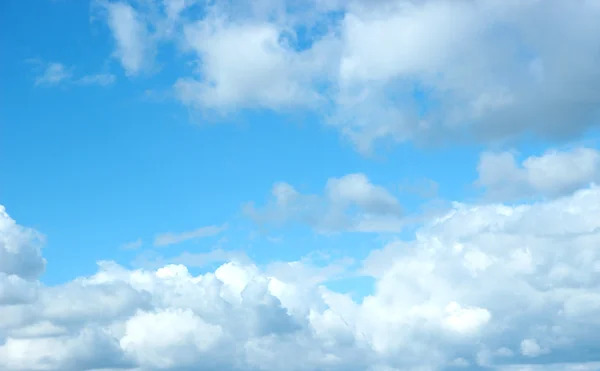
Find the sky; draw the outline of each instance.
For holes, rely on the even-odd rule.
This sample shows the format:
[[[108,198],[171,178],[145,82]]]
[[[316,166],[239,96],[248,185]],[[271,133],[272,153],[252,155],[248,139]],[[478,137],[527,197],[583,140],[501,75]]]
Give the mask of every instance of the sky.
[[[463,370],[522,371],[600,370],[600,49],[600,2],[593,0],[305,0],[210,1],[206,0],[8,0],[0,2],[1,85],[0,124],[0,371],[215,371],[440,371]]]

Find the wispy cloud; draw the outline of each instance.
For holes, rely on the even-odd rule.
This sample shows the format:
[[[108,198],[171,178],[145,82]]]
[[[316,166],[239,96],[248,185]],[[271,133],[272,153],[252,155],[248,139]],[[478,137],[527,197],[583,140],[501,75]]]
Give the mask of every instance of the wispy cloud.
[[[63,82],[68,81],[72,78],[72,74],[71,69],[66,67],[62,64],[53,62],[54,63],[48,63],[45,69],[42,74],[36,77],[35,84],[37,86],[43,85],[48,86],[52,86],[57,85]]]
[[[107,11],[107,18],[108,24],[117,45],[115,55],[119,60],[127,75],[133,76],[138,74],[146,68],[151,63],[153,50],[151,39],[143,19],[138,14],[136,10],[128,4],[118,2],[113,4],[108,2],[104,5]]]
[[[130,250],[139,249],[143,244],[143,243],[142,239],[138,238],[137,240],[126,243],[122,245],[121,246],[122,249],[126,250]]]
[[[91,86],[108,86],[113,84],[116,80],[115,75],[108,73],[99,73],[84,75],[81,77],[76,77],[73,72],[75,68],[58,62],[45,62],[37,58],[35,59],[29,59],[24,62],[34,65],[34,70],[37,74],[35,81],[35,86],[44,86],[49,87],[67,84],[73,84]]]
[[[224,225],[218,226],[215,225],[202,227],[192,231],[188,231],[180,233],[172,233],[172,232],[161,234],[155,237],[154,242],[154,246],[166,246],[183,242],[189,240],[206,237],[214,236],[219,234],[228,228],[225,223]]]
[[[105,73],[97,74],[86,75],[81,78],[77,81],[79,84],[86,85],[92,85],[107,86],[111,85],[115,82],[116,78],[113,74]]]

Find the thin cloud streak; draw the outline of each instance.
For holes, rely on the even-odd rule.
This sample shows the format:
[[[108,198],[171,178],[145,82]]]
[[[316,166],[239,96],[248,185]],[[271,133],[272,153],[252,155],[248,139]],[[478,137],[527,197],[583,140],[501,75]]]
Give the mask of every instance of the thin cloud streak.
[[[201,227],[192,231],[188,231],[180,233],[174,233],[170,232],[162,234],[156,236],[154,240],[154,247],[162,247],[175,244],[194,239],[214,236],[221,233],[227,229],[227,225],[225,224],[217,227],[216,225]]]

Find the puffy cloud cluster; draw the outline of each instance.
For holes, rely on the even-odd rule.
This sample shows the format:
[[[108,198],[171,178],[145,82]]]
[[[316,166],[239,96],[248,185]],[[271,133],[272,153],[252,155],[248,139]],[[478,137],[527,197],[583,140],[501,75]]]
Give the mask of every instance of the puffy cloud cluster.
[[[600,359],[600,188],[592,186],[555,200],[514,206],[455,204],[448,214],[425,223],[412,241],[396,242],[374,251],[362,264],[359,274],[375,277],[374,292],[358,301],[326,287],[327,274],[315,280],[313,273],[321,271],[306,267],[306,262],[279,263],[261,268],[246,260],[234,260],[209,273],[193,276],[184,265],[169,265],[156,270],[130,270],[111,262],[100,262],[98,273],[50,288],[35,281],[46,264],[40,254],[39,233],[16,224],[3,210],[0,214],[0,371],[59,370],[63,371],[100,370],[172,371],[199,370],[349,370],[364,371],[484,369],[497,370],[597,370]],[[380,209],[391,199],[376,192],[367,204]],[[344,195],[358,203],[366,200],[349,191]]]
[[[327,233],[345,231],[368,232],[399,232],[403,225],[401,205],[396,197],[383,187],[370,182],[366,175],[362,173],[355,173],[336,178],[330,178],[326,183],[323,195],[313,195],[300,193],[290,184],[283,182],[276,183],[271,190],[272,198],[267,206],[256,209],[253,204],[247,204],[244,211],[257,222],[266,222],[281,223],[293,221],[307,224],[322,233]]]
[[[26,303],[34,299],[37,291],[36,280],[43,271],[46,263],[41,254],[41,244],[44,236],[33,230],[21,227],[12,220],[6,212],[4,207],[0,204],[0,304]]]
[[[136,8],[124,2],[107,3],[107,20],[116,40],[116,55],[129,75],[138,73],[151,62],[161,42],[174,42],[192,58],[194,69],[190,76],[180,76],[174,84],[174,90],[182,103],[206,110],[230,112],[245,108],[260,108],[281,111],[300,109],[314,111],[354,142],[359,149],[366,151],[378,139],[435,141],[456,138],[496,140],[531,132],[554,139],[577,134],[599,123],[600,73],[596,67],[599,62],[600,7],[596,0],[564,1],[532,1],[500,0],[478,1],[454,0],[306,1],[301,7],[291,0],[259,0],[248,4],[230,1],[211,2],[154,0],[136,3]]]

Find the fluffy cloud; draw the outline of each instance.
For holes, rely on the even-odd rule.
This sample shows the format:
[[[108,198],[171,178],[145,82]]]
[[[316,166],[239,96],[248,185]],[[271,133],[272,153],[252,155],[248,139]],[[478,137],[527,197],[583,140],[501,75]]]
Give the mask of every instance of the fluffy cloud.
[[[554,197],[567,194],[593,183],[600,183],[600,152],[590,148],[577,148],[567,151],[550,150],[539,156],[532,156],[525,159],[518,165],[515,158],[515,154],[510,152],[495,153],[487,152],[482,154],[478,167],[479,177],[477,184],[486,188],[489,196],[495,198],[506,199],[536,196]]]
[[[577,134],[599,123],[600,74],[597,69],[600,25],[597,21],[600,9],[596,1],[584,0],[575,2],[494,0],[484,2],[439,0],[309,1],[301,8],[288,1],[261,0],[246,6],[237,2],[218,2],[198,11],[185,12],[195,1],[178,1],[155,6],[145,22],[137,10],[122,2],[109,5],[109,24],[118,43],[117,53],[126,71],[134,75],[149,58],[150,39],[173,40],[193,57],[194,75],[180,77],[173,86],[182,103],[199,108],[230,112],[243,108],[258,108],[279,110],[302,109],[318,112],[324,121],[336,127],[365,152],[378,139],[435,141],[457,139],[497,140],[532,132],[540,136],[558,139]],[[149,37],[147,22],[155,32]]]
[[[494,370],[596,370],[600,324],[600,250],[600,188],[593,186],[554,200],[513,206],[455,204],[451,211],[422,225],[412,241],[396,242],[374,251],[362,263],[361,274],[375,278],[374,291],[359,301],[325,286],[327,279],[349,265],[342,264],[328,271],[311,267],[308,261],[273,264],[262,269],[246,259],[229,261],[212,272],[193,276],[184,265],[168,265],[156,270],[128,269],[111,262],[100,262],[98,273],[50,288],[35,281],[45,264],[39,250],[39,233],[18,225],[2,210],[0,222],[0,341],[0,371],[37,370],[216,370],[371,370],[439,370],[488,368]],[[389,210],[393,198],[364,181],[362,186],[338,193],[342,203],[351,201],[369,210]],[[283,187],[277,195],[279,203],[289,204],[295,193]],[[345,183],[343,178],[329,182],[331,190]],[[31,284],[29,291],[18,285]]]
[[[41,254],[41,244],[43,240],[43,236],[34,230],[19,226],[6,212],[4,207],[0,205],[0,273],[27,280],[34,280],[43,272],[46,263]]]
[[[401,208],[397,199],[383,187],[372,184],[364,174],[356,173],[337,178],[330,178],[326,183],[323,195],[308,195],[299,193],[294,187],[287,183],[281,182],[274,185],[271,192],[272,198],[266,207],[256,209],[253,204],[246,205],[245,212],[257,222],[268,222],[281,223],[293,221],[308,224],[323,233],[343,231],[372,232],[388,232],[399,231],[403,225]]]
[[[228,24],[224,19],[208,19],[185,27],[185,41],[202,62],[199,66],[198,72],[204,79],[196,79],[182,78],[174,85],[179,97],[184,103],[202,107],[220,109],[264,107],[274,109],[312,106],[317,104],[320,98],[319,93],[313,90],[313,71],[318,68],[319,56],[312,52],[298,53],[281,38],[280,30],[274,25],[257,23],[239,24]]]

